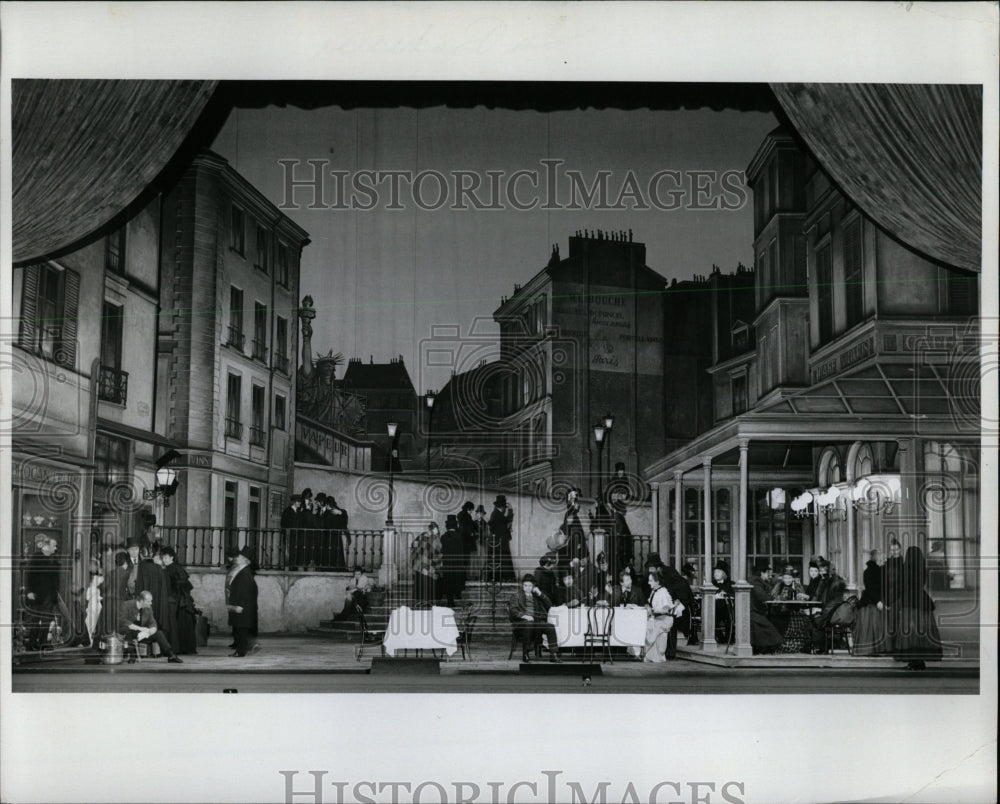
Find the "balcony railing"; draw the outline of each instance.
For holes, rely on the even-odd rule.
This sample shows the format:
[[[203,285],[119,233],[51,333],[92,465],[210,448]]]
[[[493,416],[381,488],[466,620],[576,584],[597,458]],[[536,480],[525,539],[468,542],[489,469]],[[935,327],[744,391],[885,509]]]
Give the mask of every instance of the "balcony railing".
[[[289,358],[285,355],[276,353],[273,357],[273,368],[278,371],[287,376],[289,376]]]
[[[177,550],[177,561],[188,567],[224,567],[227,556],[248,545],[258,569],[293,571],[347,571],[359,565],[368,573],[381,569],[383,558],[383,532],[377,530],[261,529],[189,526],[156,526],[156,538]]]
[[[128,372],[110,367],[101,366],[98,387],[98,396],[100,400],[122,405],[126,404],[128,384]]]
[[[255,426],[250,426],[249,441],[252,446],[264,446],[265,442],[265,433],[263,428]]]
[[[251,340],[252,354],[252,358],[265,363],[267,362],[267,352],[268,352],[265,341],[255,338]]]
[[[242,352],[245,344],[245,334],[239,329],[231,325],[228,329],[228,335],[226,345],[231,346]]]
[[[225,434],[227,438],[238,439],[236,440],[242,439],[243,425],[239,420],[227,417],[225,420]]]

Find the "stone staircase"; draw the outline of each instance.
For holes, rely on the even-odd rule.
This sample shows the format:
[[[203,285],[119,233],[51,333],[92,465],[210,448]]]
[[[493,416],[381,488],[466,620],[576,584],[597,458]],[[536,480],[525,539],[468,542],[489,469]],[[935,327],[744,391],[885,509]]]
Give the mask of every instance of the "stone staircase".
[[[510,639],[511,629],[507,614],[507,603],[520,586],[514,582],[505,582],[498,585],[495,602],[491,599],[488,586],[480,582],[468,582],[462,596],[456,600],[455,609],[459,616],[460,628],[464,623],[464,615],[471,612],[477,616],[474,637],[475,642],[505,642]],[[385,629],[392,611],[402,605],[413,605],[412,582],[400,581],[395,584],[382,604],[372,606],[366,615],[369,628],[377,630]],[[317,627],[307,629],[310,634],[327,636],[338,641],[355,642],[358,638],[358,621],[353,615],[344,619],[331,619],[320,621]],[[446,605],[445,600],[437,600],[436,605]]]

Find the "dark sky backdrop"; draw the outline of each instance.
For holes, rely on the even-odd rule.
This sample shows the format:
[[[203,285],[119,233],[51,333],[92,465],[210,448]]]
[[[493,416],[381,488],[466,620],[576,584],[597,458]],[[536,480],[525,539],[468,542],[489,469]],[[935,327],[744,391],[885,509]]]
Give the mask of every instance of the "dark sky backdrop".
[[[441,387],[451,373],[448,367],[421,367],[421,341],[430,335],[432,325],[455,324],[464,336],[478,319],[488,318],[516,283],[525,283],[547,263],[553,243],[568,254],[567,238],[578,229],[633,230],[635,240],[646,243],[648,265],[669,279],[708,273],[714,263],[729,271],[739,262],[752,264],[752,209],[749,202],[736,211],[653,210],[511,210],[449,210],[448,205],[435,211],[419,210],[404,183],[401,198],[404,210],[388,210],[387,185],[381,185],[380,205],[373,210],[306,209],[311,193],[297,191],[298,209],[286,211],[312,238],[302,260],[302,293],[313,295],[319,314],[314,325],[313,351],[383,361],[402,354],[418,392]],[[307,159],[326,159],[335,170],[470,170],[484,177],[479,197],[488,200],[486,171],[533,170],[544,180],[543,159],[563,159],[559,171],[578,170],[589,186],[600,170],[612,171],[607,184],[614,200],[631,169],[645,195],[650,177],[659,170],[745,170],[765,134],[778,124],[774,114],[757,111],[579,109],[554,111],[472,108],[282,108],[233,108],[212,147],[277,205],[284,199],[282,159],[302,160],[299,176],[308,175]],[[519,198],[545,197],[522,180]],[[437,183],[428,180],[423,189],[432,202],[437,195]],[[560,177],[560,201],[569,199],[569,181]],[[327,203],[334,202],[333,180],[327,181]],[[661,187],[663,199],[672,186],[668,179]],[[489,322],[484,331],[497,333]]]

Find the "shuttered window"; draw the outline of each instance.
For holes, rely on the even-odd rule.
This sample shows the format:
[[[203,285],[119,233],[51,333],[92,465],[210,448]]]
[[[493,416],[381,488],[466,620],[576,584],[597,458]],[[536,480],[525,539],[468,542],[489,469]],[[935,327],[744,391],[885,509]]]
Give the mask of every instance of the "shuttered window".
[[[24,270],[24,276],[19,343],[25,349],[48,358],[67,368],[76,368],[78,317],[80,278],[77,272],[47,264],[27,266]]]

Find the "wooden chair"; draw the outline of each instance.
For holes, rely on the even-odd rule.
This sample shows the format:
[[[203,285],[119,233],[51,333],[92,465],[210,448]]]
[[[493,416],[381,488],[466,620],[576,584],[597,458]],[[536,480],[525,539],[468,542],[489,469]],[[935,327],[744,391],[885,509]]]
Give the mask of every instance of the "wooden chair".
[[[585,655],[588,661],[593,661],[594,647],[602,647],[605,651],[609,661],[613,664],[613,656],[611,650],[611,637],[613,628],[614,608],[609,606],[594,606],[589,609],[587,613],[588,628],[584,636],[584,643]]]
[[[356,660],[359,662],[363,655],[365,647],[370,645],[379,644],[381,649],[381,655],[384,655],[384,646],[382,645],[385,634],[385,630],[373,630],[368,627],[367,620],[363,611],[359,605],[355,604],[355,612],[359,622],[359,644],[356,650]]]
[[[845,647],[849,655],[853,655],[853,626],[836,624],[831,624],[825,627],[824,635],[826,651],[832,655],[842,645]]]
[[[459,631],[457,639],[457,644],[461,652],[463,660],[472,658],[471,649],[474,633],[475,626],[477,622],[478,615],[469,612],[464,619],[463,627]]]

